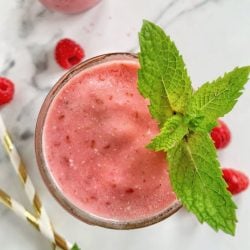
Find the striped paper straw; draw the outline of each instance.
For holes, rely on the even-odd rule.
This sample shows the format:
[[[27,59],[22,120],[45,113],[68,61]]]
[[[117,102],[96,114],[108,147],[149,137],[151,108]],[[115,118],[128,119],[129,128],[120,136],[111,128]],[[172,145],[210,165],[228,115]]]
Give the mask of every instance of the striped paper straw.
[[[66,250],[70,249],[72,246],[72,244],[64,240],[60,235],[56,233],[51,237],[51,235],[48,230],[43,230],[42,232],[41,228],[43,227],[42,222],[42,221],[37,219],[35,216],[30,213],[19,203],[3,190],[0,187],[0,203],[1,203],[10,209],[19,217],[25,221],[26,221],[31,225],[37,230],[41,232],[47,239],[55,244],[55,245],[60,247],[61,249]]]
[[[16,172],[24,186],[24,190],[36,213],[36,219],[41,220],[40,227],[40,231],[46,235],[50,235],[49,239],[53,239],[56,234],[54,231],[48,215],[45,210],[30,178],[28,175],[26,168],[14,144],[11,139],[10,135],[8,133],[3,120],[0,113],[0,138],[5,149]],[[71,245],[70,246],[66,243],[68,242],[62,238],[63,243],[64,247],[63,249],[70,249]],[[55,237],[52,242],[56,241]]]

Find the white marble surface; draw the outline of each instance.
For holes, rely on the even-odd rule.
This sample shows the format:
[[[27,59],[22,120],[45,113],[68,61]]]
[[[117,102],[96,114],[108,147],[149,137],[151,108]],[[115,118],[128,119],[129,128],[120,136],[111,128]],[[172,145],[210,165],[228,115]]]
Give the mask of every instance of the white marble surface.
[[[34,127],[39,108],[44,98],[52,85],[64,72],[56,64],[53,59],[53,49],[56,41],[63,37],[73,38],[84,46],[87,57],[113,51],[129,51],[136,50],[138,45],[137,33],[144,18],[157,22],[172,36],[184,57],[190,74],[195,86],[212,79],[237,65],[250,65],[250,0],[237,1],[233,0],[128,0],[124,1],[110,0],[103,0],[98,6],[81,15],[67,16],[47,11],[35,0],[0,0],[0,75],[4,75],[12,79],[16,84],[16,91],[15,100],[0,111],[3,116],[23,158],[48,211],[57,229],[71,241],[77,241],[83,250],[161,250],[165,249],[176,250],[185,249],[189,250],[210,249],[223,250],[250,249],[249,233],[250,229],[250,205],[249,190],[235,198],[239,208],[237,213],[239,221],[236,236],[231,237],[222,233],[216,233],[205,225],[201,226],[193,216],[182,210],[170,218],[156,225],[147,228],[129,231],[115,231],[87,225],[75,219],[61,208],[51,196],[42,181],[35,163],[33,140]],[[244,93],[233,112],[225,118],[233,132],[233,140],[230,146],[219,154],[222,165],[234,167],[242,170],[250,175],[250,160],[249,155],[250,139],[250,84]],[[50,249],[48,242],[30,227],[17,218],[9,211],[0,205],[0,249],[7,250],[41,250]],[[22,192],[21,186],[1,148],[0,153],[0,187],[4,188],[10,192],[14,197],[27,206],[28,202]]]

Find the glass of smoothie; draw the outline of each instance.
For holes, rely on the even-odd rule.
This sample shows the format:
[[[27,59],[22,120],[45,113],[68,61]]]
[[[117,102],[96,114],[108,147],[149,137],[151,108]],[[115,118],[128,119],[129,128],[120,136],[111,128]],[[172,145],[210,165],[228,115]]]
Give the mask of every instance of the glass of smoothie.
[[[49,9],[55,11],[72,14],[74,13],[78,13],[86,10],[96,5],[101,0],[38,0],[43,4]]]
[[[42,176],[50,191],[63,207],[76,217],[87,223],[115,229],[128,229],[142,227],[156,223],[171,215],[179,209],[181,205],[171,187],[164,153],[151,151],[145,147],[159,131],[156,121],[152,119],[148,109],[148,101],[141,96],[137,87],[137,76],[139,65],[137,55],[125,53],[114,53],[98,56],[88,60],[76,66],[63,76],[55,85],[49,93],[44,102],[40,111],[35,132],[35,145],[37,162]]]

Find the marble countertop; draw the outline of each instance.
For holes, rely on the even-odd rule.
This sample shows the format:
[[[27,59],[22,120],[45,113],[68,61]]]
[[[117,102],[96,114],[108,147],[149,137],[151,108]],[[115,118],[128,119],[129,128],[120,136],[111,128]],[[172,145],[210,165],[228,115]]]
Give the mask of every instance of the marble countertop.
[[[5,120],[9,130],[28,168],[30,174],[58,231],[72,241],[76,241],[85,250],[161,250],[165,249],[178,250],[184,249],[188,250],[209,249],[223,250],[250,249],[249,233],[250,229],[250,194],[249,190],[234,198],[238,206],[238,223],[236,237],[231,237],[222,233],[216,233],[207,226],[199,224],[193,215],[189,214],[183,209],[168,219],[155,225],[142,229],[127,231],[115,231],[87,225],[74,218],[61,208],[52,197],[42,181],[35,162],[33,137],[35,124],[39,109],[46,95],[51,87],[64,72],[58,67],[53,58],[53,49],[55,44],[60,38],[69,37],[79,42],[85,49],[87,58],[106,52],[129,51],[137,51],[138,46],[137,35],[143,19],[149,19],[161,25],[171,36],[182,53],[193,82],[195,86],[212,79],[231,69],[237,65],[250,65],[250,0],[237,1],[233,0],[192,0],[188,1],[178,0],[128,0],[124,1],[110,0],[104,0],[96,7],[80,15],[65,15],[51,12],[47,10],[36,0],[0,0],[0,75],[10,77],[16,84],[16,94],[13,102],[0,110]],[[250,84],[232,113],[224,118],[232,129],[233,139],[230,146],[218,154],[223,166],[234,167],[242,170],[250,176],[249,140],[250,136]],[[0,205],[0,248],[6,250],[41,250],[50,249],[50,244],[39,234],[9,211]],[[28,202],[6,156],[1,147],[0,152],[0,187],[6,189],[19,201],[29,208]]]

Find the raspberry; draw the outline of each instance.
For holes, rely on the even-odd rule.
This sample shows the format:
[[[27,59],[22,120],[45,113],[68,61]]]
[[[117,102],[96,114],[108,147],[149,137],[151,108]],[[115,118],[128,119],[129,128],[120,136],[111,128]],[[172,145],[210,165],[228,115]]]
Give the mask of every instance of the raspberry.
[[[14,93],[14,84],[9,79],[2,77],[0,77],[0,105],[5,104],[9,102],[13,99]]]
[[[228,185],[227,189],[233,194],[237,194],[248,188],[249,182],[249,178],[243,173],[237,170],[232,169],[228,168],[224,168],[223,170],[222,168],[223,173],[223,177],[227,183]]]
[[[221,149],[227,146],[229,143],[231,139],[231,134],[229,129],[225,123],[223,121],[219,120],[218,121],[218,126],[214,127],[211,132],[211,137],[214,142],[214,144],[217,149]]]
[[[55,58],[57,62],[62,68],[67,69],[68,69],[77,64],[83,59],[85,55],[84,51],[79,44],[78,45],[75,41],[66,38],[61,40],[57,43],[55,50]]]

